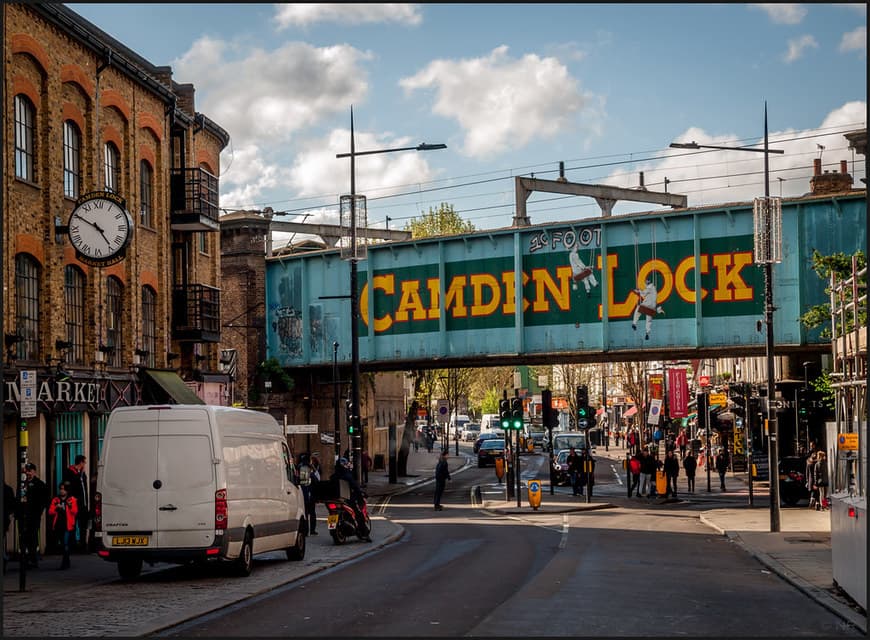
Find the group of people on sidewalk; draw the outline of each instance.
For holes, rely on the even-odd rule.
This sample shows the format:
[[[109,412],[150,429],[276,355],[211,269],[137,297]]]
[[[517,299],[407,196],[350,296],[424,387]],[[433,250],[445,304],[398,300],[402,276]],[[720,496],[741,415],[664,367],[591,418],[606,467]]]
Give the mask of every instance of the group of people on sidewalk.
[[[805,477],[806,485],[810,495],[809,508],[817,510],[830,510],[830,502],[827,496],[829,483],[827,462],[825,452],[815,450],[815,443],[811,444],[812,449],[811,453],[807,459]]]
[[[673,444],[666,445],[665,457],[661,460],[651,451],[649,446],[645,446],[632,456],[629,452],[628,463],[630,478],[628,495],[638,497],[655,497],[657,493],[654,478],[660,470],[665,476],[666,486],[664,497],[677,497],[677,483],[682,465],[687,481],[687,492],[695,493],[695,477],[699,462],[691,450],[685,451],[678,437]],[[729,454],[724,448],[720,448],[712,462],[720,478],[720,491],[726,491],[725,478],[730,465]],[[677,446],[681,449],[680,459],[677,458]]]
[[[47,511],[46,523],[48,540],[61,552],[62,558],[59,569],[63,570],[71,568],[70,556],[73,551],[87,552],[91,539],[90,533],[91,515],[88,478],[85,470],[87,458],[83,455],[76,455],[73,463],[63,470],[62,479],[57,488],[56,494],[52,496],[45,482],[38,477],[36,464],[32,462],[25,463],[22,470],[25,478],[17,492],[4,482],[4,536],[8,537],[13,518],[18,526],[20,559],[31,568],[39,568],[39,544],[43,515]],[[3,566],[5,571],[7,556],[4,549]]]

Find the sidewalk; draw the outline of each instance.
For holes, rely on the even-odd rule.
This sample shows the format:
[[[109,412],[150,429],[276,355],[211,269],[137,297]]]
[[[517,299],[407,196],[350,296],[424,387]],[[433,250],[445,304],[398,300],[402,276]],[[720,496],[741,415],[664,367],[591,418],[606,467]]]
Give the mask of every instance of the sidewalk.
[[[289,563],[282,551],[257,555],[253,574],[247,578],[227,580],[212,568],[193,570],[170,564],[144,565],[140,580],[127,587],[119,581],[116,565],[91,554],[76,554],[71,557],[72,569],[59,571],[60,556],[45,556],[38,569],[27,569],[25,591],[19,591],[19,563],[10,561],[3,579],[3,636],[140,636],[154,633],[187,620],[269,591],[391,544],[404,536],[404,527],[372,512],[373,527],[372,544],[351,540],[343,545],[335,545],[327,530],[324,506],[318,506],[318,535],[308,537],[305,560]],[[374,507],[380,498],[399,493],[433,478],[438,454],[423,451],[409,454],[407,475],[391,485],[385,471],[370,471],[367,489],[370,505]],[[449,464],[451,473],[464,466],[466,458],[450,455]],[[100,614],[94,615],[94,602],[99,602]]]
[[[753,508],[748,505],[748,473],[728,473],[726,477],[726,492],[720,491],[718,474],[712,473],[712,492],[706,492],[706,468],[700,467],[697,472],[695,493],[688,493],[686,477],[682,468],[677,487],[678,500],[628,498],[626,493],[617,498],[608,495],[606,503],[599,496],[589,503],[579,502],[568,493],[550,495],[545,486],[543,503],[536,512],[529,505],[524,491],[519,508],[514,501],[486,502],[483,507],[498,513],[532,515],[538,513],[557,513],[612,508],[616,506],[641,503],[652,507],[669,508],[695,505],[712,507],[699,513],[700,521],[736,543],[768,569],[781,577],[849,624],[867,634],[867,616],[863,611],[835,587],[833,579],[829,512],[816,511],[807,507],[780,508],[780,532],[770,533],[769,483],[753,482]],[[625,456],[625,447],[608,446],[608,450],[597,446],[595,455],[600,465],[605,459],[620,468]]]

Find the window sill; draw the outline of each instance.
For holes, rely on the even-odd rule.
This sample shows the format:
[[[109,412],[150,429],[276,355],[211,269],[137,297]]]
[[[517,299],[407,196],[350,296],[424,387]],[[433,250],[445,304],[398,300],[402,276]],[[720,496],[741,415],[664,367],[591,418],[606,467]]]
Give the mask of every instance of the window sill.
[[[20,184],[25,185],[36,190],[42,191],[41,185],[37,183],[26,180],[16,176],[15,181]]]

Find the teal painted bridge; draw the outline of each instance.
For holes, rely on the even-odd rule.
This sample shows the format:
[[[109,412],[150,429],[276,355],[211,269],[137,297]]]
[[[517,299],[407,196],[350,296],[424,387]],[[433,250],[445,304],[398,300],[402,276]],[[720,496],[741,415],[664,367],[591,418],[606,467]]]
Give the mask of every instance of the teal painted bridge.
[[[764,269],[753,262],[753,203],[734,204],[597,218],[370,245],[365,260],[358,262],[360,364],[364,370],[399,370],[415,368],[690,358],[764,354],[766,333],[758,326],[764,315]],[[351,362],[349,266],[336,249],[268,259],[266,272],[267,354],[288,368],[332,366],[334,357],[341,366]],[[810,306],[826,302],[825,284],[810,267],[813,249],[823,253],[866,251],[866,191],[833,196],[810,196],[782,201],[782,262],[773,266],[774,336],[777,353],[829,349],[819,330],[808,331],[798,319]]]

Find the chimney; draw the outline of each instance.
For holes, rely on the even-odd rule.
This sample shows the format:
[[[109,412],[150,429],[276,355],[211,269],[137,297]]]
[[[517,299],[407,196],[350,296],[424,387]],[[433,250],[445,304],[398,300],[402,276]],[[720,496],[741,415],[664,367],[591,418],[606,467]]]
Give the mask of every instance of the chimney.
[[[810,181],[811,195],[820,195],[847,192],[851,190],[853,181],[851,176],[848,172],[847,161],[843,160],[840,163],[840,172],[826,172],[822,173],[821,159],[814,159],[814,174]]]

